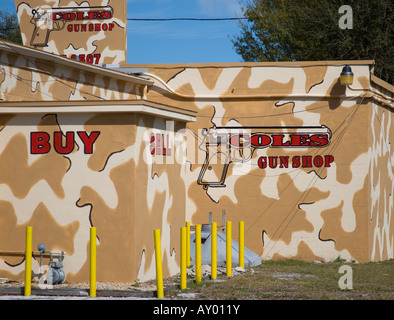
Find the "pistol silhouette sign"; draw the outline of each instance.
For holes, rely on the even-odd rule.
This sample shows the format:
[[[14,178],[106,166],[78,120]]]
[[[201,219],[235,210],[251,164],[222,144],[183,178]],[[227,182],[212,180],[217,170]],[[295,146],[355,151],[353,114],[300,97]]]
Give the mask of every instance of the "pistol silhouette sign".
[[[35,25],[32,37],[30,43],[31,46],[38,47],[46,47],[48,44],[49,36],[52,31],[60,31],[64,29],[68,22],[73,22],[77,21],[79,22],[110,19],[113,17],[113,8],[106,6],[97,6],[93,7],[74,7],[52,8],[40,8],[32,10],[33,17],[30,22]],[[95,27],[88,31],[99,31]]]
[[[205,159],[198,177],[197,183],[205,189],[209,187],[225,187],[225,181],[229,166],[233,162],[243,163],[251,160],[256,149],[261,149],[269,147],[274,148],[304,148],[315,147],[320,148],[328,145],[331,138],[331,130],[325,126],[305,126],[303,127],[215,127],[202,130],[203,139],[198,148],[205,152]],[[297,156],[293,157],[293,167],[329,166],[333,159],[332,155],[324,156],[318,155],[314,158],[311,156]],[[278,157],[269,157],[268,162],[266,157],[260,157],[258,160],[258,166],[262,169],[266,168],[268,165],[272,168],[277,166],[278,161]],[[283,167],[288,167],[288,157],[279,157]],[[214,165],[216,165],[216,170],[212,170]],[[205,150],[202,147],[205,141]]]

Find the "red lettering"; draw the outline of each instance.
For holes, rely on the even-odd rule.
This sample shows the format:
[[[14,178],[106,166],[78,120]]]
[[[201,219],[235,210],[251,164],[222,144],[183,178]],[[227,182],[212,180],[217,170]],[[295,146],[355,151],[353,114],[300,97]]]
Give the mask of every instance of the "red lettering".
[[[289,157],[287,156],[281,156],[279,157],[280,161],[280,168],[288,168],[288,161]]]
[[[158,155],[169,156],[171,155],[170,140],[169,135],[157,133],[156,134],[152,133],[151,132],[150,141],[150,149],[151,155]]]
[[[258,160],[258,164],[259,168],[264,169],[267,167],[267,160],[265,156],[261,156]]]
[[[273,142],[271,146],[277,147],[278,146],[289,146],[290,144],[290,142],[288,141],[284,143],[283,141],[284,135],[274,135],[273,134],[272,139]]]
[[[99,61],[101,57],[101,54],[95,54],[93,55],[94,57],[94,64],[99,64]]]
[[[165,140],[164,135],[163,133],[161,138],[162,146],[162,153],[164,156],[167,155],[167,150],[165,146],[165,142],[164,144]]]
[[[100,134],[100,132],[98,131],[92,131],[90,135],[83,131],[78,131],[77,133],[80,138],[84,144],[84,153],[87,154],[92,154],[93,152],[93,146],[94,142],[95,142]]]
[[[53,13],[52,16],[52,20],[61,20],[62,18],[62,14],[60,13]]]
[[[75,133],[71,131],[66,132],[65,136],[59,131],[54,132],[53,141],[54,150],[60,154],[68,154],[72,152],[74,148],[75,140]],[[44,132],[31,132],[31,154],[41,154],[48,153],[51,148],[50,141],[50,137],[48,133]],[[84,144],[84,153],[89,154],[93,153],[93,145],[97,139],[100,134],[100,131],[92,131],[90,135],[83,131],[76,132]]]
[[[292,166],[293,168],[297,168],[300,167],[300,156],[294,156],[292,159]]]
[[[160,134],[156,134],[156,154],[158,155],[162,155],[162,143],[161,136]]]
[[[330,164],[334,161],[334,157],[331,155],[326,155],[324,156],[325,160],[325,165],[323,166],[327,167],[330,167]]]
[[[269,167],[272,168],[276,168],[277,166],[277,156],[270,156],[269,159]]]
[[[309,139],[308,141],[309,135],[290,135],[290,141],[291,141],[290,145],[293,146],[298,146],[309,145]]]
[[[251,136],[251,143],[254,147],[259,148],[265,147],[271,144],[271,137],[264,134],[258,133]]]
[[[302,166],[303,168],[307,168],[312,167],[312,156],[302,156]]]
[[[63,137],[62,132],[55,132],[54,135],[54,147],[55,151],[61,154],[67,154],[71,153],[74,147],[74,132],[66,132],[66,144],[64,147],[62,143]]]
[[[83,20],[87,19],[87,15],[86,17],[85,12],[82,12],[80,11],[76,13],[77,17],[77,20]]]
[[[313,163],[315,167],[321,167],[323,164],[323,160],[322,156],[318,155],[314,157]]]
[[[108,19],[112,18],[112,11],[105,11],[101,12],[101,19]]]
[[[295,168],[303,167],[304,168],[316,167],[320,168],[324,165],[326,167],[330,167],[330,164],[334,161],[334,157],[332,155],[320,156],[322,155],[313,156],[308,155],[304,156],[292,156],[292,167]],[[289,162],[289,156],[273,156],[265,157],[267,156],[262,156],[258,158],[257,164],[259,168],[264,169],[268,167],[273,169],[278,168],[288,168]]]
[[[49,143],[50,137],[48,133],[44,132],[31,132],[30,136],[31,140],[31,154],[44,154],[49,152],[51,147]]]
[[[51,16],[52,20],[58,21],[59,20],[65,20],[69,21],[74,20],[94,20],[107,19],[111,19],[113,15],[111,11],[93,11],[85,12],[81,11],[78,11],[74,12],[57,12],[52,14]],[[109,28],[111,29],[115,26],[112,22],[110,25],[109,23]]]
[[[317,134],[316,135],[312,135],[310,138],[310,146],[314,146],[318,147],[327,145],[329,141],[328,142],[328,137],[327,135]]]
[[[95,20],[100,19],[100,12],[98,11],[92,11],[94,12],[89,12],[89,19],[91,20]]]
[[[151,134],[150,143],[150,149],[151,155],[154,155],[155,153],[155,137],[154,133]]]
[[[69,12],[67,13],[63,13],[62,16],[63,19],[66,20],[70,21],[71,20],[75,20],[76,18],[76,14],[73,12]]]
[[[72,54],[70,57],[71,59],[76,60],[78,59],[79,61],[88,63],[89,64],[99,64],[100,58],[101,58],[101,54],[82,54],[78,55]]]
[[[68,32],[72,32],[73,30],[73,26],[74,25],[71,24],[67,25],[67,30]]]
[[[86,62],[89,64],[93,64],[93,55],[89,54],[86,56]]]
[[[268,159],[268,166],[273,169],[277,167],[278,165],[278,157],[276,156],[269,156]],[[258,164],[259,168],[264,169],[267,167],[267,157],[263,156],[258,159]],[[282,157],[279,157],[280,164],[279,167],[281,168],[286,167],[287,169],[288,165],[288,156],[284,157],[280,156]]]
[[[236,135],[233,135],[230,139],[230,141],[229,141],[232,146],[239,147],[244,147],[249,145],[250,143],[250,136],[247,134],[240,134]]]

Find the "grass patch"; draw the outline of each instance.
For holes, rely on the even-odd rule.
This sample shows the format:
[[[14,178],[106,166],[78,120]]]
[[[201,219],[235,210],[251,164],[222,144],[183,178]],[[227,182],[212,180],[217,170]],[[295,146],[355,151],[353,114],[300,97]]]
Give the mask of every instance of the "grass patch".
[[[346,263],[342,260],[326,263],[315,263],[293,260],[275,260],[270,261],[263,261],[260,266],[246,269],[245,274],[229,277],[224,275],[218,276],[218,281],[206,279],[200,284],[195,284],[191,278],[188,287],[184,292],[196,293],[199,299],[246,300],[279,299],[312,300],[344,300],[348,299],[357,300],[367,299],[372,300],[392,300],[394,296],[394,260],[380,262],[360,264],[356,263]],[[350,266],[352,273],[353,289],[340,289],[338,281],[345,274],[339,272],[339,267],[346,264]]]

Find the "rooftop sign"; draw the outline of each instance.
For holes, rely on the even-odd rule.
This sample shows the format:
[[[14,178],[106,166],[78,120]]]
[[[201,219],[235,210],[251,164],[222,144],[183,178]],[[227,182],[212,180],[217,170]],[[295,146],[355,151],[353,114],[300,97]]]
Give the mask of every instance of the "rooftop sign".
[[[80,2],[79,5],[74,1],[19,0],[15,0],[16,7],[24,45],[91,64],[121,64],[126,62],[126,43],[127,15],[126,0],[91,0]]]

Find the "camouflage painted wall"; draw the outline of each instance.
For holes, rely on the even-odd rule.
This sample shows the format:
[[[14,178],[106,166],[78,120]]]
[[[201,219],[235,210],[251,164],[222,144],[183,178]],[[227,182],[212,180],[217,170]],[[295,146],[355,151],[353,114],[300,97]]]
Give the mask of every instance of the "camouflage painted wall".
[[[165,259],[172,259],[165,263],[166,275],[176,266],[173,251],[178,249],[177,236],[170,232],[169,227],[181,226],[185,219],[185,198],[181,167],[175,163],[168,165],[157,156],[151,162],[147,157],[150,150],[150,133],[166,134],[165,121],[159,118],[126,113],[114,114],[49,114],[2,115],[0,166],[7,169],[0,172],[1,235],[0,242],[1,250],[19,252],[23,251],[25,226],[33,226],[33,242],[35,251],[39,242],[46,243],[47,250],[66,251],[65,263],[66,281],[87,281],[89,274],[88,243],[90,225],[97,228],[98,279],[109,281],[129,281],[142,280],[154,276],[153,245],[153,229],[162,228],[165,237],[173,239],[162,244],[169,256]],[[2,255],[1,273],[9,278],[23,275],[25,257]],[[46,140],[40,140],[42,134],[49,134],[50,151],[45,149]],[[39,265],[39,257],[36,253],[32,268],[37,274]],[[176,152],[174,144],[170,152]]]
[[[165,277],[179,272],[179,231],[187,219],[193,224],[208,223],[209,211],[219,223],[224,209],[227,220],[233,221],[233,238],[238,238],[237,221],[245,220],[246,246],[264,259],[279,258],[295,258],[307,260],[335,260],[338,256],[360,262],[393,258],[392,188],[393,176],[391,141],[393,135],[392,116],[392,92],[371,81],[370,62],[351,62],[355,80],[351,90],[340,85],[338,77],[345,62],[327,63],[306,63],[124,66],[129,70],[150,73],[153,85],[104,77],[102,68],[90,67],[89,72],[80,69],[81,63],[73,62],[73,68],[49,63],[46,55],[42,60],[15,54],[10,50],[0,52],[1,69],[0,88],[0,169],[0,184],[1,228],[0,245],[0,277],[22,278],[24,270],[23,256],[25,227],[33,224],[33,247],[43,241],[50,250],[66,250],[65,267],[68,282],[88,281],[89,226],[97,226],[98,260],[98,281],[143,281],[155,277],[153,229],[161,228]],[[198,109],[197,122],[169,121],[163,116],[128,112],[83,112],[82,106],[99,106],[108,101],[114,106],[150,103],[163,113],[168,106],[179,112]],[[214,141],[207,146],[207,132],[216,129],[234,128],[220,146]],[[78,112],[58,112],[58,108],[77,103],[82,107]],[[386,106],[369,89],[383,93]],[[20,106],[31,106],[31,112],[16,112]],[[35,255],[32,270],[38,270],[39,257]],[[40,102],[49,109],[45,112],[37,112]]]
[[[393,137],[393,88],[389,84],[385,96],[386,106],[374,102],[379,95],[370,93],[369,88],[381,92],[370,80],[370,62],[344,62],[335,62],[243,64],[179,65],[153,65],[127,66],[132,70],[153,75],[160,93],[167,92],[164,97],[151,90],[148,99],[160,101],[173,100],[177,103],[197,106],[199,112],[196,123],[188,124],[188,150],[193,149],[194,153],[189,154],[190,168],[187,177],[187,217],[194,224],[208,222],[208,213],[213,212],[214,218],[220,225],[222,210],[226,211],[226,218],[234,222],[245,220],[246,246],[266,259],[285,257],[308,260],[333,260],[339,257],[360,262],[393,258],[394,228],[392,216],[393,158],[390,142]],[[269,132],[271,126],[285,137],[283,141],[270,135],[269,145],[251,152],[252,138],[244,143],[243,156],[252,154],[252,159],[244,162],[234,159],[234,151],[241,160],[239,150],[232,145],[221,149],[213,144],[206,147],[202,128],[238,127],[249,132]],[[304,126],[327,127],[330,133],[330,142],[317,148],[317,143],[302,143],[294,137],[294,143],[286,134],[293,126],[300,132],[305,132]],[[340,84],[339,75],[345,63],[351,64],[355,78],[351,89]],[[206,151],[218,163],[210,166],[204,165]],[[201,175],[208,178],[208,172],[215,183],[198,182]],[[238,229],[234,227],[234,240],[238,235]],[[312,141],[310,135],[304,141]],[[240,143],[237,137],[233,142]]]
[[[185,127],[185,122],[168,118],[168,112],[175,113],[171,106],[150,104],[144,99],[149,81],[127,76],[128,81],[108,77],[102,68],[88,67],[89,73],[82,69],[82,64],[64,59],[66,65],[57,64],[34,58],[29,51],[22,51],[20,46],[4,43],[0,52],[1,71],[0,92],[0,196],[0,275],[12,279],[22,279],[24,272],[24,250],[25,228],[29,225],[33,227],[33,274],[37,281],[40,259],[36,246],[41,242],[45,243],[48,250],[56,252],[65,251],[64,268],[68,282],[86,282],[89,278],[89,228],[94,225],[97,229],[98,281],[141,281],[154,278],[155,266],[153,258],[153,230],[160,227],[163,236],[164,274],[168,276],[178,271],[177,255],[179,232],[175,231],[185,220],[185,165],[182,161],[183,136],[175,133]],[[134,112],[140,105],[144,106],[143,113]],[[157,110],[155,115],[149,115],[149,108]]]
[[[68,59],[52,61],[38,58],[30,55],[29,51],[23,50],[23,47],[13,45],[3,41],[1,43],[0,58],[2,62],[0,73],[0,80],[1,86],[0,97],[0,101],[55,101],[59,102],[73,100],[73,101],[120,100],[139,99],[144,97],[145,86],[137,82],[133,83],[122,81],[110,75],[101,74],[96,74],[97,70],[84,71],[85,64],[81,62],[73,67],[59,67],[59,64],[63,62],[67,65]]]
[[[393,258],[394,245],[393,236],[394,224],[392,212],[393,210],[393,195],[394,191],[393,176],[393,152],[391,148],[391,140],[394,135],[393,120],[393,102],[394,95],[392,87],[386,83],[375,77],[372,77],[372,90],[377,93],[371,106],[372,110],[371,116],[372,118],[370,129],[372,143],[369,150],[370,158],[370,183],[371,187],[370,206],[370,214],[369,218],[370,224],[369,236],[370,242],[369,252],[371,260],[376,261]]]
[[[15,0],[15,3],[24,45],[85,62],[91,64],[116,64],[125,63],[127,59],[127,4],[126,0],[96,0],[82,1],[60,0]]]

